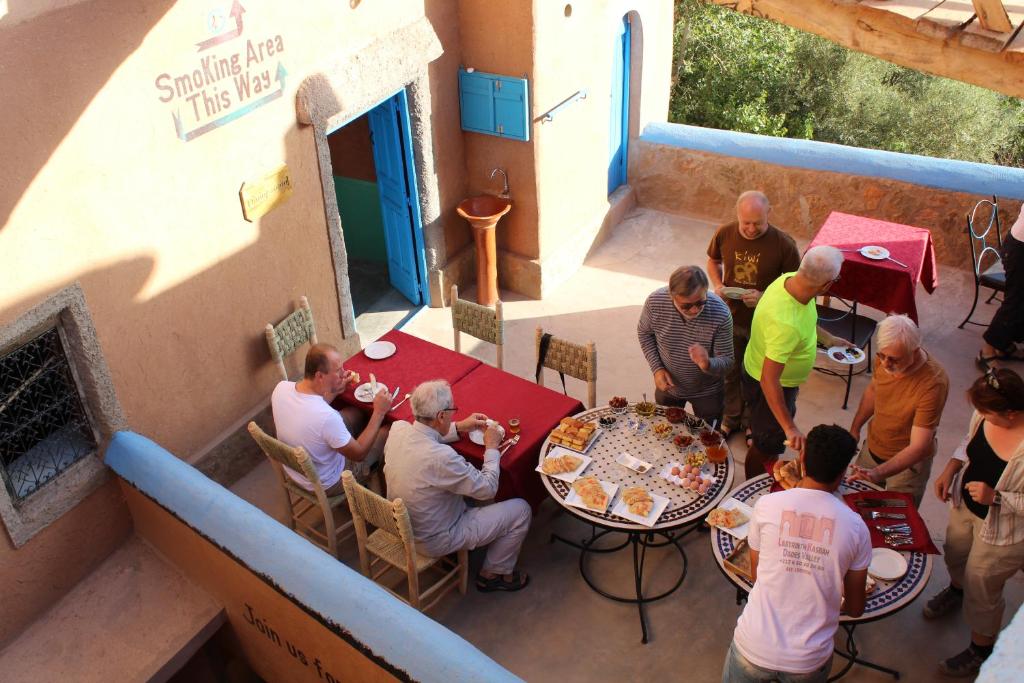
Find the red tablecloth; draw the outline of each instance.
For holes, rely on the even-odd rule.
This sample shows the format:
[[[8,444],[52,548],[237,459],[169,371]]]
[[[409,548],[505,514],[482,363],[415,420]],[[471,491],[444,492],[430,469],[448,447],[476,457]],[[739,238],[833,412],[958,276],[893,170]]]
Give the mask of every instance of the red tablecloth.
[[[938,275],[931,233],[926,229],[832,211],[809,246],[829,245],[844,250],[844,260],[840,280],[832,286],[830,293],[840,298],[851,299],[886,313],[906,313],[917,323],[918,319],[915,297],[916,286],[919,281],[930,294],[938,286]],[[855,250],[870,245],[887,248],[893,258],[907,265],[906,269],[890,260],[870,260]]]
[[[396,347],[396,354],[381,360],[372,360],[361,351],[345,361],[345,368],[359,373],[363,382],[369,381],[369,373],[374,373],[378,381],[387,385],[392,392],[398,388],[403,396],[425,380],[443,379],[454,385],[482,363],[473,358],[400,331],[392,330],[382,336],[380,340],[393,342]],[[369,412],[370,405],[356,400],[353,394],[355,387],[351,386],[335,400],[334,406],[339,407],[343,404],[357,406]],[[410,419],[412,415],[409,402],[407,401],[388,415],[389,421]],[[394,400],[401,401],[401,395]]]
[[[845,494],[844,499],[849,507],[859,514],[869,511],[906,514],[906,523],[911,527],[914,545],[900,546],[899,550],[915,551],[931,554],[940,554],[932,539],[925,523],[915,505],[911,493],[884,491],[857,492]],[[867,525],[870,531],[873,548],[881,548],[890,547],[885,543],[884,536],[877,528],[878,524],[892,525],[903,521],[896,519],[868,520]],[[906,503],[906,507],[870,507],[858,508],[855,503],[863,499],[903,499]]]
[[[564,417],[575,414],[584,409],[580,401],[485,364],[481,364],[452,386],[457,411],[456,419],[462,419],[473,412],[482,412],[507,427],[508,418],[517,417],[521,420],[520,442],[506,453],[501,459],[499,487],[496,500],[518,497],[524,498],[534,508],[547,496],[539,474],[535,471],[541,446],[553,427]],[[482,466],[483,448],[465,437],[451,445],[476,466]]]

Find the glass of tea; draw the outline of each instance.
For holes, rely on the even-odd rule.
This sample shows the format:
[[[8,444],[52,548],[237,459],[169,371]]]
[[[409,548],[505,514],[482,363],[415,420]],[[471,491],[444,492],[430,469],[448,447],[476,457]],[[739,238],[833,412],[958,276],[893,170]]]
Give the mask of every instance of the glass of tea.
[[[515,434],[519,433],[520,429],[520,419],[515,417],[508,420],[508,424],[509,430],[511,434]]]

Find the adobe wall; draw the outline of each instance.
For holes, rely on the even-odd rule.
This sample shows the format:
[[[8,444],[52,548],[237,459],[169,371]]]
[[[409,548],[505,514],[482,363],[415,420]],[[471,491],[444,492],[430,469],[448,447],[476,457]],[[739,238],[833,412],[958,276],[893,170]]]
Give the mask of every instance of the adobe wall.
[[[922,160],[939,168],[931,174],[919,174],[920,182],[813,168],[803,168],[725,153],[719,154],[640,139],[631,158],[630,177],[641,205],[664,211],[724,222],[735,220],[735,200],[739,193],[750,188],[766,192],[772,204],[771,222],[798,238],[811,239],[832,210],[927,228],[931,231],[938,262],[960,268],[971,269],[970,252],[965,233],[966,217],[978,200],[998,194],[1002,227],[1007,231],[1021,209],[1021,199],[1003,194],[1013,190],[996,182],[978,184],[989,192],[957,191],[922,184],[929,181],[937,182],[943,160]],[[764,142],[778,144],[781,157],[791,141],[764,137]],[[834,144],[821,149],[838,155],[845,151]],[[1017,184],[1017,195],[1024,193],[1024,185]],[[1011,173],[1019,169],[993,169]]]

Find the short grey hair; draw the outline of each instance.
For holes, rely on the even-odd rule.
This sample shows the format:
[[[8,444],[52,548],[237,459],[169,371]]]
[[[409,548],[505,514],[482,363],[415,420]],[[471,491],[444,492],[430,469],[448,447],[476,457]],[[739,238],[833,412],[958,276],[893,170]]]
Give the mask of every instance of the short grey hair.
[[[798,269],[798,273],[813,285],[821,286],[835,279],[839,276],[844,258],[840,250],[832,246],[820,245],[810,249],[805,253]]]
[[[736,209],[739,210],[740,206],[746,202],[752,200],[756,200],[764,210],[770,208],[770,203],[767,197],[763,192],[756,190],[749,190],[740,194],[736,202]]]
[[[922,337],[919,327],[906,315],[901,314],[888,316],[878,324],[876,334],[878,348],[881,349],[896,345],[902,346],[906,351],[913,353],[922,346]]]
[[[420,420],[433,420],[437,418],[437,414],[443,410],[452,407],[453,399],[451,387],[446,380],[432,380],[420,384],[413,391],[410,398],[413,415]]]
[[[674,271],[670,277],[669,282],[669,290],[671,294],[681,296],[688,296],[701,289],[707,289],[709,285],[709,281],[707,276],[699,266],[681,266]]]

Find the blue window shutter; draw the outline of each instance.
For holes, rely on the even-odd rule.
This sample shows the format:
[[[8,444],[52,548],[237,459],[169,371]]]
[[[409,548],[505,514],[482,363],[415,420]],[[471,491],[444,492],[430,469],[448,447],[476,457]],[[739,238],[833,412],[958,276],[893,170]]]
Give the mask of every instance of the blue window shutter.
[[[459,76],[459,86],[461,117],[461,127],[465,130],[483,133],[496,134],[493,91],[494,91],[493,79],[486,74],[470,73],[460,69]]]
[[[519,78],[497,77],[494,92],[494,105],[497,134],[503,137],[527,141],[529,140],[529,124],[528,91],[526,79]]]

